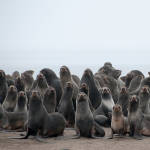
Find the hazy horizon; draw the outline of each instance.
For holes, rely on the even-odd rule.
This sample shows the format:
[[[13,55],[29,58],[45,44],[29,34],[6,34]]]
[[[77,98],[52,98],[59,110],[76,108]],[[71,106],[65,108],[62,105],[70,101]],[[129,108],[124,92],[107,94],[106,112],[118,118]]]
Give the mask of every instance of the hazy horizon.
[[[123,71],[122,74],[126,73],[133,69],[140,69],[146,76],[150,65],[149,59],[150,53],[150,22],[149,17],[150,11],[149,7],[150,5],[150,1],[146,0],[143,1],[139,0],[125,0],[127,1],[113,0],[102,1],[96,0],[62,0],[64,1],[58,0],[54,1],[50,0],[7,0],[3,1],[0,1],[0,60],[1,68],[5,70],[7,73],[11,73],[15,70],[22,72],[27,69],[33,69],[37,72],[46,67],[52,68],[58,75],[60,65],[67,65],[74,74],[81,75],[85,68],[89,67],[95,72],[107,61],[112,62],[113,66]]]

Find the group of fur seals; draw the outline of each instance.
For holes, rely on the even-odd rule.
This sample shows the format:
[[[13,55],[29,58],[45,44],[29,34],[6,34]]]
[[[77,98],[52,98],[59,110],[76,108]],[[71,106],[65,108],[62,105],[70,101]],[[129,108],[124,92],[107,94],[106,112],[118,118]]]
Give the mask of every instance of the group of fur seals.
[[[141,71],[137,70],[132,70],[125,76],[120,77],[121,75],[121,70],[115,68],[110,62],[107,62],[94,74],[90,68],[84,70],[81,80],[77,75],[71,74],[70,69],[66,66],[61,66],[59,72],[60,77],[57,76],[54,71],[48,68],[42,69],[34,81],[33,75],[34,71],[30,70],[24,71],[22,74],[16,71],[11,75],[7,74],[6,76],[4,70],[0,70],[0,129],[7,131],[11,130],[14,131],[26,131],[26,135],[18,138],[26,139],[30,136],[36,137],[41,136],[42,138],[59,136],[63,135],[65,128],[74,128],[76,132],[76,136],[70,137],[74,139],[82,137],[95,138],[101,138],[105,136],[105,131],[102,127],[109,127],[111,130],[111,134],[109,138],[113,138],[116,133],[122,136],[130,135],[128,136],[138,139],[142,139],[142,136],[150,136],[150,76],[145,77]]]

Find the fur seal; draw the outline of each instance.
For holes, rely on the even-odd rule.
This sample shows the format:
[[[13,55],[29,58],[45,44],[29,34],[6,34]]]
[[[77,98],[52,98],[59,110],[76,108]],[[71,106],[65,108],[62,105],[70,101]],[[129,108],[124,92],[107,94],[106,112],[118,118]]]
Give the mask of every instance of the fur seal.
[[[128,89],[128,91],[131,93],[137,89],[138,89],[140,85],[143,78],[143,76],[139,75],[135,76],[131,81]]]
[[[73,104],[72,100],[73,94],[73,86],[72,82],[67,82],[65,86],[66,86],[63,93],[62,97],[60,101],[60,104],[58,106],[58,112],[62,114],[65,118],[67,123],[66,126],[69,127],[74,127],[75,119],[75,113]]]
[[[12,77],[14,81],[17,77],[20,77],[20,73],[18,71],[15,71],[12,73]]]
[[[49,86],[46,91],[44,95],[43,104],[45,107],[48,113],[50,113],[55,112],[56,106],[56,92],[54,88]]]
[[[83,137],[96,138],[95,133],[98,132],[97,134],[100,138],[101,137],[105,136],[105,132],[94,120],[93,115],[89,107],[88,97],[85,93],[81,92],[78,94],[77,101],[76,111],[75,120],[75,127],[77,135],[76,138],[78,138],[82,136]]]
[[[145,86],[143,86],[139,94],[139,107],[140,107],[142,112],[146,114],[150,114],[150,91],[149,87]]]
[[[15,80],[15,85],[17,89],[18,92],[23,91],[25,91],[25,86],[24,82],[21,77],[17,77]]]
[[[5,110],[9,112],[13,112],[15,108],[17,101],[18,95],[16,87],[12,85],[13,86],[10,86],[8,90],[7,95],[2,105],[2,106]]]
[[[94,114],[94,119],[98,122],[100,123],[101,121],[98,120],[101,118],[97,118],[99,115],[104,116],[108,119],[107,120],[103,120],[101,119],[102,121],[106,121],[106,124],[104,123],[100,125],[109,126],[111,122],[111,116],[114,104],[114,103],[111,93],[110,89],[106,87],[105,87],[101,89],[102,97],[101,105],[94,111],[93,116]]]
[[[123,115],[127,117],[128,115],[128,109],[127,111],[128,107],[129,96],[130,96],[127,88],[125,87],[123,87],[120,92],[119,95],[119,100],[118,98],[117,104],[119,104],[120,105],[122,109]]]
[[[38,76],[37,74],[36,85],[35,90],[39,91],[40,95],[41,93],[42,98],[44,98],[44,95],[48,87],[48,85],[47,81],[45,77],[41,72]]]
[[[80,86],[80,87],[79,91],[82,92],[84,92],[89,98],[89,89],[86,83],[82,83]],[[91,103],[90,98],[89,101],[89,105],[92,112],[94,111],[94,109]]]
[[[0,103],[0,127],[1,129],[10,130],[19,130],[23,131],[22,130],[24,131],[25,127],[25,124],[27,120],[27,112],[9,112],[5,111],[1,105]]]
[[[133,70],[128,73],[127,74],[125,77],[125,86],[128,88],[132,79],[136,76],[137,76],[141,75],[144,79],[144,76],[142,72],[138,70]]]
[[[60,69],[60,78],[63,91],[65,87],[67,82],[71,82],[73,86],[73,95],[72,99],[75,110],[76,108],[76,100],[79,90],[79,88],[75,81],[73,79],[70,72],[69,68],[66,66],[62,66]]]
[[[79,88],[80,84],[80,78],[76,75],[72,74],[72,78],[78,86]]]
[[[34,81],[33,75],[34,71],[30,70],[28,70],[26,71],[21,74],[21,78],[23,79],[25,86],[25,90],[27,91],[31,90],[32,86],[32,85]]]
[[[52,113],[48,114],[42,102],[41,97],[38,91],[33,91],[32,94],[29,104],[29,115],[27,126],[27,132],[25,136],[26,137],[20,137],[20,139],[27,139],[30,135],[37,136],[37,134],[38,134],[43,137],[52,137],[56,136],[63,135],[63,134],[65,127],[65,120],[63,116],[61,114],[57,113]]]
[[[6,77],[5,72],[2,70],[0,70],[0,103],[2,104],[7,94],[8,88]]]
[[[14,112],[27,112],[27,104],[28,102],[26,94],[24,91],[20,91],[18,94],[18,98]]]
[[[53,70],[46,68],[45,68],[40,71],[45,77],[49,86],[53,86],[51,87],[55,88],[56,92],[56,94],[57,106],[59,104],[62,94],[62,89],[60,79],[58,78]]]
[[[83,74],[82,78],[81,79],[81,84],[84,83],[86,83],[88,85],[89,89],[89,96],[91,103],[95,110],[101,103],[101,93],[99,92],[94,79],[94,76],[91,70],[90,69],[86,69]]]
[[[126,117],[124,117],[121,106],[118,104],[117,104],[113,106],[112,116],[111,123],[111,134],[110,138],[114,138],[113,137],[114,134],[118,134],[122,136],[123,135],[125,135],[128,131],[128,121]]]

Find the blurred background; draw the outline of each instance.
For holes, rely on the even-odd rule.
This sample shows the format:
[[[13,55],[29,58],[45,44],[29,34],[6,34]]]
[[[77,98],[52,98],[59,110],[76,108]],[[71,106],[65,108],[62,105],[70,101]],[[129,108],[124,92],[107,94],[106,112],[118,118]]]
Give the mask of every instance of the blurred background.
[[[116,69],[122,69],[122,76],[133,69],[140,69],[146,76],[148,71],[150,71],[150,21],[149,17],[150,11],[149,7],[150,5],[150,0],[128,0],[124,1],[116,0],[58,0],[1,0],[0,3],[0,68],[5,70],[6,73],[11,73],[16,70],[22,72],[28,69],[34,69],[36,74],[43,68],[47,67],[53,69],[59,76],[59,69],[61,65],[66,65],[70,68],[71,72],[80,76],[80,78],[85,68],[91,68],[95,72],[107,61],[111,62]]]

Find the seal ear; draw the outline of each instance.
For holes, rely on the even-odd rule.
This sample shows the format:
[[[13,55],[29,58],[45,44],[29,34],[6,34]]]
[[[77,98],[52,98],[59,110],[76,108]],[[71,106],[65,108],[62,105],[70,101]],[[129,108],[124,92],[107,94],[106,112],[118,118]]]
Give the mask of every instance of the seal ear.
[[[113,74],[114,78],[117,79],[118,79],[121,74],[121,70],[115,70]]]

